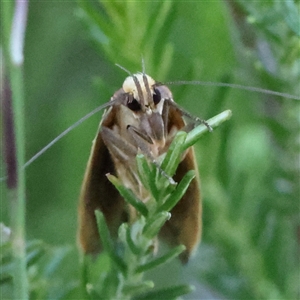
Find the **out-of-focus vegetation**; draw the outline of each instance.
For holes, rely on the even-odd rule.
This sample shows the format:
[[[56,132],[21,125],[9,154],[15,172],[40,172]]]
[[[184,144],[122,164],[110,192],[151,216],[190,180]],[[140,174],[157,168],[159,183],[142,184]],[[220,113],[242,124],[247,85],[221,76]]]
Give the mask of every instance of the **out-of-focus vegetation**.
[[[299,1],[236,1],[191,2],[81,2],[30,2],[25,50],[26,122],[26,155],[28,159],[70,125],[97,106],[108,101],[115,90],[119,89],[127,74],[114,64],[120,64],[133,73],[141,70],[142,56],[145,60],[146,72],[158,81],[197,80],[232,83],[263,88],[299,96],[300,62]],[[204,210],[204,229],[202,242],[196,255],[188,266],[182,267],[175,263],[148,275],[161,287],[184,281],[196,285],[196,291],[185,299],[296,299],[299,295],[299,121],[300,106],[297,100],[227,87],[218,87],[213,84],[208,86],[171,86],[175,100],[193,114],[206,119],[226,109],[232,109],[233,118],[211,134],[207,134],[195,147],[201,176]],[[27,238],[42,240],[41,244],[28,244],[28,253],[37,260],[32,260],[29,269],[33,299],[74,299],[78,297],[79,265],[76,250],[77,203],[81,184],[92,141],[96,132],[100,118],[101,113],[91,118],[60,141],[26,169],[27,199]],[[9,225],[4,184],[1,183],[1,221]],[[4,298],[9,298],[10,292],[9,277],[2,277]],[[101,260],[105,266],[105,256]]]

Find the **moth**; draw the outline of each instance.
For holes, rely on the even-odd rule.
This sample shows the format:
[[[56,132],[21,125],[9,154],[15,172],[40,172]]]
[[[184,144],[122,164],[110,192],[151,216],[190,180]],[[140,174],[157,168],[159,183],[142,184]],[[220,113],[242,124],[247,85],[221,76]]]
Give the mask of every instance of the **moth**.
[[[101,252],[101,245],[94,212],[98,209],[104,214],[109,229],[112,236],[117,236],[117,231],[121,223],[128,220],[128,212],[124,201],[117,190],[104,175],[110,172],[120,178],[124,185],[129,188],[137,195],[145,199],[137,173],[136,156],[139,150],[153,161],[167,151],[176,133],[180,130],[186,130],[188,125],[184,119],[189,119],[193,122],[200,120],[193,117],[174,102],[171,91],[167,86],[157,82],[143,72],[132,75],[126,78],[121,89],[115,92],[107,105],[108,107],[104,113],[96,136],[93,143],[82,186],[79,204],[79,221],[78,238],[81,246],[85,254],[95,254]],[[160,235],[166,242],[172,245],[185,245],[186,249],[180,258],[183,262],[187,262],[191,254],[199,243],[202,229],[202,212],[199,176],[193,147],[190,147],[183,156],[174,178],[178,183],[189,170],[195,170],[197,175],[190,185],[185,195],[171,211],[171,218],[163,226]]]

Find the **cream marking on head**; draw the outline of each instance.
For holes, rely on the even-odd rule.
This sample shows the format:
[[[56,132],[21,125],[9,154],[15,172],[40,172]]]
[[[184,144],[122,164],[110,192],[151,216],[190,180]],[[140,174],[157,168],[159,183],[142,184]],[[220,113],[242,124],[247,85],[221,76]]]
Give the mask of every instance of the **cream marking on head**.
[[[123,90],[127,93],[131,93],[136,100],[140,100],[139,97],[137,88],[133,78],[133,76],[135,76],[140,85],[143,96],[145,103],[146,106],[150,104],[149,102],[148,104],[147,90],[145,86],[142,73],[138,73],[131,76],[127,77],[124,82],[122,88],[123,86]],[[155,80],[150,77],[150,76],[145,74],[146,77],[148,82],[151,93],[153,94],[153,87],[155,84]]]

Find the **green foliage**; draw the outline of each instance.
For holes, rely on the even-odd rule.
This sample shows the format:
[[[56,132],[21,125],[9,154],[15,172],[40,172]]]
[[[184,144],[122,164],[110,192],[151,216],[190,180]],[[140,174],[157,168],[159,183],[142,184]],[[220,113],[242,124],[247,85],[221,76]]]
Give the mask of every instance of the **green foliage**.
[[[64,268],[66,257],[69,256],[72,249],[71,247],[52,247],[39,240],[31,240],[26,245],[26,254],[27,276],[28,276],[30,299],[34,300],[41,299],[65,299],[66,296],[72,292],[76,291],[78,284],[72,280],[66,280],[61,278],[61,269]],[[2,299],[10,299],[12,295],[13,285],[12,277],[14,273],[14,262],[11,249],[11,230],[1,223],[1,230],[0,259],[1,271],[0,275],[1,281],[1,295]]]
[[[80,10],[78,10],[78,14],[83,20],[86,27],[90,34],[89,35],[98,51],[103,55],[103,51],[110,61],[117,62],[122,61],[122,65],[132,69],[140,69],[142,56],[146,62],[155,62],[157,63],[147,65],[147,72],[154,74],[162,78],[166,75],[172,62],[173,45],[167,42],[161,43],[168,40],[170,34],[170,30],[175,20],[175,7],[172,1],[164,1],[160,3],[142,2],[137,6],[135,2],[129,1],[119,3],[114,1],[100,2],[84,1],[86,2],[79,2]],[[153,51],[160,44],[159,51]]]
[[[30,5],[25,47],[25,82],[26,154],[27,160],[71,124],[100,104],[108,101],[114,91],[120,88],[126,74],[113,64],[118,63],[133,73],[141,70],[141,57],[145,60],[146,72],[158,81],[185,80],[202,80],[231,83],[258,87],[299,96],[299,1],[202,1],[120,2],[116,1],[80,2],[78,6],[72,2],[35,2]],[[201,178],[204,226],[203,238],[196,257],[183,269],[173,262],[145,277],[145,281],[153,281],[158,289],[174,293],[166,287],[179,282],[192,282],[197,287],[190,299],[296,299],[299,295],[299,263],[297,259],[299,246],[298,232],[299,228],[299,101],[228,87],[211,86],[170,86],[175,101],[195,116],[206,119],[228,108],[233,111],[233,118],[209,135],[205,135],[195,147]],[[52,249],[51,244],[61,245],[70,244],[75,245],[77,202],[81,183],[90,148],[100,118],[95,116],[72,132],[26,169],[27,185],[27,237],[45,240],[46,249]],[[59,293],[58,283],[63,279],[78,286],[63,299],[74,299],[79,290],[77,258],[72,251],[67,257],[75,268],[61,268],[47,280],[52,289],[51,299],[58,299]],[[100,284],[102,275],[111,269],[111,261],[106,252],[95,263],[94,278]],[[5,189],[1,184],[1,220],[9,224]],[[108,288],[116,278],[112,276],[102,282]],[[155,299],[157,295],[144,292],[144,298]],[[128,235],[127,239],[132,251],[136,250]],[[149,184],[152,193],[160,194],[153,185]],[[44,284],[34,286],[44,291]],[[36,268],[42,260],[37,260]]]
[[[162,170],[158,169],[154,164],[150,164],[143,155],[136,156],[140,180],[149,193],[149,198],[145,203],[140,199],[129,189],[125,187],[119,179],[112,175],[107,175],[110,182],[116,187],[127,203],[135,208],[137,212],[137,217],[131,220],[131,224],[125,223],[119,227],[119,242],[117,248],[111,237],[102,212],[95,211],[102,244],[110,259],[112,265],[107,271],[102,273],[100,283],[98,275],[94,284],[92,277],[87,275],[83,277],[83,289],[87,288],[87,293],[94,299],[147,299],[151,296],[160,299],[174,299],[192,290],[189,286],[180,285],[154,291],[150,291],[154,286],[153,281],[145,280],[144,273],[152,269],[167,263],[179,255],[185,250],[185,246],[180,245],[171,249],[166,253],[157,257],[153,257],[153,253],[157,247],[157,236],[165,222],[170,219],[171,215],[170,211],[178,202],[182,198],[195,174],[194,170],[189,171],[178,184],[170,180],[169,176],[174,174],[180,162],[180,158],[185,150],[185,142],[188,134],[180,131],[174,138],[161,164]],[[231,115],[223,113],[213,119],[209,124],[213,127],[228,119]],[[201,125],[192,130],[198,134],[194,144],[209,127]],[[83,272],[94,267],[94,262],[90,262],[86,258]],[[100,265],[96,264],[97,271]]]

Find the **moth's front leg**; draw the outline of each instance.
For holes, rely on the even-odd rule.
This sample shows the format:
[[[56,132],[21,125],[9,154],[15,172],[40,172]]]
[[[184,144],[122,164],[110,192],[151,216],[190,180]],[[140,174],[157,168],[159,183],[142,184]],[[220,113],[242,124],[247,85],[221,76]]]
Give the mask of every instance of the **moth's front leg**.
[[[127,129],[132,137],[135,141],[138,147],[144,155],[146,155],[151,162],[158,168],[161,174],[169,180],[171,184],[175,184],[175,182],[172,177],[169,176],[160,166],[156,159],[156,155],[157,157],[159,151],[156,148],[156,153],[151,152],[151,145],[153,145],[154,144],[150,137],[149,137],[141,132],[136,128],[133,126],[128,126]]]
[[[103,126],[101,129],[101,135],[104,142],[110,152],[112,157],[116,159],[121,163],[125,164],[126,163],[137,155],[137,148],[131,143],[124,138],[119,135],[118,133],[111,129]]]

